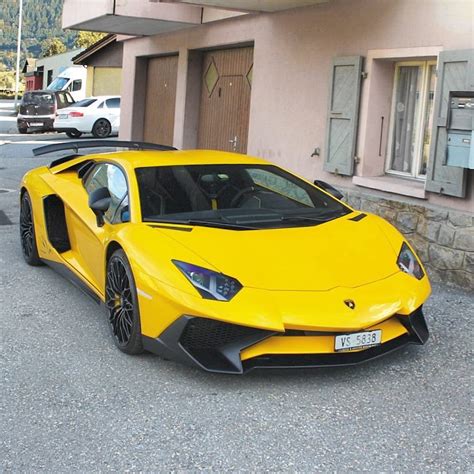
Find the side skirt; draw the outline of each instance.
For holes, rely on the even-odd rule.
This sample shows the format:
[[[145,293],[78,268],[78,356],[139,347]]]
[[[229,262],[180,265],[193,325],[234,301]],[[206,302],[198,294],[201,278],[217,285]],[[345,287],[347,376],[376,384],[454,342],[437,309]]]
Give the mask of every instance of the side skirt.
[[[44,262],[59,274],[71,282],[75,286],[88,296],[94,300],[98,304],[103,305],[101,298],[80,278],[64,264],[59,263],[51,260],[46,259],[42,259]]]

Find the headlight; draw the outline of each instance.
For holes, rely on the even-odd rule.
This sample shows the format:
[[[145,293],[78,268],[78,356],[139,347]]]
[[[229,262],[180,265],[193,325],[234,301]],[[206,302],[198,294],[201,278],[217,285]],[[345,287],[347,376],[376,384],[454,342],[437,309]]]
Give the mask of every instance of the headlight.
[[[230,301],[240,290],[242,286],[236,279],[217,272],[184,262],[176,260],[172,260],[177,267],[186,277],[197,290],[203,298],[224,301]]]
[[[420,280],[424,277],[424,272],[417,258],[405,242],[402,245],[398,258],[397,263],[399,267],[402,271],[411,275]]]

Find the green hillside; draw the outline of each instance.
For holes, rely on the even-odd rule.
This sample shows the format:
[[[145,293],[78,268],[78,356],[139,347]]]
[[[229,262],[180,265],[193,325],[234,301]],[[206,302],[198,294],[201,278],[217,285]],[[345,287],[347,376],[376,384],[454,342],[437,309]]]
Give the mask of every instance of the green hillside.
[[[41,53],[41,43],[48,38],[57,37],[63,41],[69,49],[73,47],[74,39],[78,33],[72,31],[64,32],[61,28],[61,17],[63,0],[23,0],[23,26],[22,49],[22,58],[27,56],[34,57],[39,57]],[[0,63],[7,69],[15,68],[19,4],[18,0],[2,1],[2,8],[0,11]]]

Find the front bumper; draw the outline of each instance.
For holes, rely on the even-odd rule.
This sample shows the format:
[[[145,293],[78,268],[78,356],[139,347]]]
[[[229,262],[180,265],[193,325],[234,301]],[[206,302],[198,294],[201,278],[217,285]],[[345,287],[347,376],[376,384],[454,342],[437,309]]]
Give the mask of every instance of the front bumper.
[[[274,369],[291,368],[310,368],[358,364],[381,356],[410,344],[423,344],[428,340],[429,332],[420,306],[416,311],[407,316],[395,315],[386,322],[399,327],[393,338],[383,341],[381,345],[365,349],[348,352],[318,351],[311,353],[291,349],[282,353],[265,353],[265,347],[271,347],[272,338],[278,339],[279,346],[288,335],[293,343],[298,339],[303,343],[308,338],[334,339],[335,333],[325,332],[313,333],[302,331],[290,331],[282,333],[231,324],[209,319],[184,315],[171,324],[158,338],[143,337],[144,349],[165,357],[183,362],[211,372],[235,374],[241,374],[257,368],[270,368]],[[250,351],[250,355],[242,355]],[[259,346],[263,352],[259,353]],[[298,347],[297,342],[293,347]]]

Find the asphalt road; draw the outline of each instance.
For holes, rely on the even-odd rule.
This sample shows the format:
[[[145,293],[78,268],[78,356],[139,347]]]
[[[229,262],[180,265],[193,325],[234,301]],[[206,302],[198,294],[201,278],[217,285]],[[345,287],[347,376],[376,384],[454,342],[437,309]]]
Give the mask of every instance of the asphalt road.
[[[462,291],[437,286],[425,309],[432,336],[426,347],[412,347],[358,367],[304,371],[254,372],[244,377],[207,374],[152,355],[127,356],[114,349],[103,314],[93,302],[47,267],[29,268],[22,260],[18,238],[18,187],[23,172],[53,159],[32,158],[31,137],[10,137],[20,142],[0,145],[0,188],[14,191],[0,193],[0,208],[12,223],[0,226],[0,304],[1,340],[0,471],[44,471],[48,472],[222,470],[267,471],[472,471],[472,363],[474,297]],[[32,139],[57,140],[58,135],[37,136]]]

